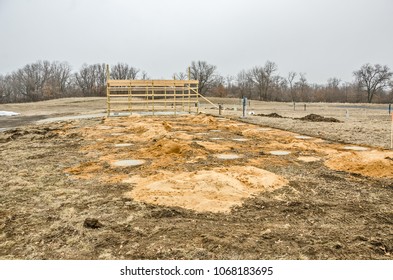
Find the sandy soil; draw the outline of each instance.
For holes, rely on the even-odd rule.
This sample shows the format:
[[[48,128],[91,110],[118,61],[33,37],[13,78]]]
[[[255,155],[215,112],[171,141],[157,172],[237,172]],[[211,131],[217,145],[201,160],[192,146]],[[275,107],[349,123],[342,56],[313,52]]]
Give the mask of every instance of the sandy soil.
[[[85,119],[34,125],[0,132],[0,187],[0,258],[5,259],[281,259],[393,259],[393,211],[391,203],[393,196],[393,152],[376,147],[369,143],[360,151],[346,149],[348,145],[315,137],[303,140],[298,133],[201,114],[203,115],[143,117],[139,116]],[[144,160],[142,165],[126,167],[116,165],[117,160]],[[103,226],[95,229],[85,227],[87,218],[97,219]],[[219,154],[240,156],[235,159],[219,159]],[[274,151],[290,152],[284,156],[272,155]]]
[[[388,104],[315,103],[307,103],[304,111],[304,103],[296,103],[295,110],[292,103],[250,101],[248,111],[257,114],[268,114],[275,113],[286,118],[276,118],[247,115],[247,119],[239,118],[242,114],[239,99],[223,98],[210,98],[214,103],[223,105],[223,115],[244,122],[254,123],[330,140],[343,143],[351,143],[386,148],[390,148],[391,119],[388,113]],[[17,112],[22,115],[11,117],[0,117],[0,129],[14,127],[28,124],[38,120],[52,117],[82,114],[89,114],[104,113],[106,109],[106,98],[91,97],[93,98],[72,98],[52,100],[42,102],[14,104],[0,104],[0,110]],[[326,117],[332,117],[338,119],[342,123],[320,122],[308,122],[295,119],[304,117],[309,114],[316,114]],[[218,109],[206,103],[202,102],[200,107],[203,112],[218,116]]]

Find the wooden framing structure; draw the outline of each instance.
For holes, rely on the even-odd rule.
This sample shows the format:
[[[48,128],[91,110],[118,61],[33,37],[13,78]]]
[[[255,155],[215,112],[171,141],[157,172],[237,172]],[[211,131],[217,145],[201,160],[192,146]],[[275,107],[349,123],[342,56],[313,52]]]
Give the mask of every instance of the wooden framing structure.
[[[112,111],[126,111],[130,113],[134,111],[152,111],[153,116],[156,111],[173,111],[175,114],[180,111],[192,113],[190,112],[195,109],[198,114],[199,110],[199,99],[201,98],[218,108],[219,107],[198,93],[199,80],[195,80],[134,80],[114,80],[110,79],[109,70],[109,65],[107,65],[106,73],[107,75],[107,116],[110,116]],[[190,77],[190,70],[187,76]]]
[[[198,100],[199,96],[198,91],[198,80],[107,80],[107,114],[110,115],[111,111],[129,111],[127,112],[146,110],[150,111],[151,110],[153,114],[158,111],[164,111],[173,110],[175,115],[179,111],[187,111],[190,113],[192,108],[196,107],[198,112]]]

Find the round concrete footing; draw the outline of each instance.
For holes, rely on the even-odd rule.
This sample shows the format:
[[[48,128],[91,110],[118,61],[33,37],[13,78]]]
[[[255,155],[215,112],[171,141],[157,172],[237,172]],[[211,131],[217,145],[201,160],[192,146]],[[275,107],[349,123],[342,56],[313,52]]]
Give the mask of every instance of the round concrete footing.
[[[215,157],[219,158],[217,159],[222,159],[226,160],[235,159],[241,158],[242,157],[236,154],[216,154]]]
[[[292,152],[286,151],[276,150],[278,151],[270,151],[270,154],[280,156],[288,155]]]
[[[131,143],[122,143],[118,144],[114,144],[114,147],[128,147],[134,145]]]
[[[121,167],[125,167],[136,166],[143,165],[145,162],[145,160],[138,160],[132,159],[129,159],[125,160],[120,160],[113,163],[114,166]]]
[[[234,138],[231,140],[235,141],[242,142],[248,141],[248,139],[244,138]]]

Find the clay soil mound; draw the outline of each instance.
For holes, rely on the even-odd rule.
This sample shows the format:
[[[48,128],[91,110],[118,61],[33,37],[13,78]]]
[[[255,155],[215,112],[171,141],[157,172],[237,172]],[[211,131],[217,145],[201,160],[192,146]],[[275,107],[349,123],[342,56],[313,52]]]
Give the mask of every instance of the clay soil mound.
[[[268,114],[256,114],[256,116],[260,116],[274,118],[284,118],[284,117],[276,113],[272,113]]]
[[[346,152],[339,154],[331,156],[325,163],[326,166],[334,170],[342,171],[373,177],[378,177],[393,178],[393,152],[391,152],[372,150],[374,151],[350,152]]]
[[[306,116],[301,118],[297,118],[300,120],[314,122],[342,122],[337,119],[330,117],[324,117],[320,115],[314,114],[310,114]]]

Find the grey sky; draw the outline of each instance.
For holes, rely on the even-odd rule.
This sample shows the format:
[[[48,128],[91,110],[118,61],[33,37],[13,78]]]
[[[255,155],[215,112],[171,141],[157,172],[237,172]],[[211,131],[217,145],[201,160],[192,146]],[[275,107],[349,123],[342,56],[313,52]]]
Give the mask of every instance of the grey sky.
[[[222,75],[236,75],[240,70],[263,64],[268,60],[278,63],[280,75],[286,76],[289,71],[304,72],[309,82],[324,83],[331,77],[338,77],[345,81],[352,81],[352,72],[366,62],[385,64],[393,69],[393,0],[200,0],[196,1],[182,0],[56,0],[0,0],[0,73],[4,74],[37,60],[68,61],[76,71],[83,63],[109,63],[124,62],[146,71],[153,78],[171,78],[173,73],[185,70],[192,60],[204,60],[217,66]]]

